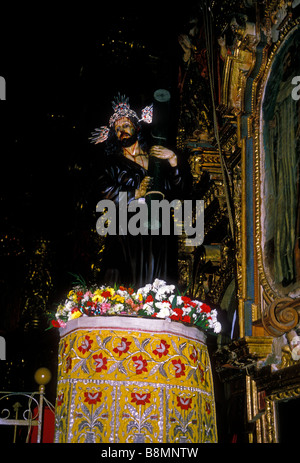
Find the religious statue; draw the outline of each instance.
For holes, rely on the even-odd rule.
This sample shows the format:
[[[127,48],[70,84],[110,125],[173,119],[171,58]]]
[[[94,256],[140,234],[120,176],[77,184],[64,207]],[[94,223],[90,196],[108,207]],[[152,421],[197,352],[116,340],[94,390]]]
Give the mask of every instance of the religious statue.
[[[275,283],[285,287],[290,291],[299,286],[299,169],[299,136],[300,119],[299,102],[292,97],[292,78],[299,73],[299,67],[296,60],[298,50],[294,37],[292,43],[279,55],[281,60],[276,61],[276,68],[273,72],[267,90],[268,100],[266,97],[264,105],[265,133],[264,145],[266,153],[266,168],[270,167],[267,174],[268,186],[268,205],[272,211],[272,215],[268,220],[268,236],[269,256],[273,255],[273,271]]]
[[[142,112],[142,119],[131,109],[127,98],[119,95],[112,104],[114,112],[109,121],[109,127],[102,126],[93,133],[92,141],[96,144],[105,142],[105,149],[101,171],[94,188],[94,197],[97,202],[102,199],[107,199],[113,201],[117,209],[124,207],[120,202],[120,193],[126,193],[127,208],[133,200],[144,201],[151,189],[167,200],[188,198],[191,193],[192,179],[188,163],[175,154],[171,149],[158,145],[152,146],[145,133],[146,124],[152,123],[152,107],[146,107]],[[139,234],[121,233],[118,226],[119,233],[115,235],[107,235],[100,277],[101,281],[112,284],[116,282],[120,284],[143,286],[157,278],[177,283],[177,245],[176,236],[172,235],[166,236],[160,233],[156,234]]]

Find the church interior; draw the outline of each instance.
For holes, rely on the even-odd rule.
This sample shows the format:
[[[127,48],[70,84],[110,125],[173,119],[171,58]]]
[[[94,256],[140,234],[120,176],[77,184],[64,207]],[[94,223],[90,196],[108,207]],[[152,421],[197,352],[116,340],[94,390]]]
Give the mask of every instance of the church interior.
[[[0,101],[2,159],[0,252],[1,256],[0,297],[0,337],[5,340],[5,354],[0,361],[0,391],[28,391],[37,389],[34,377],[37,368],[46,367],[52,374],[45,393],[50,403],[56,402],[59,330],[49,329],[49,314],[70,288],[75,275],[81,275],[86,281],[97,282],[105,240],[95,232],[96,218],[89,216],[85,193],[100,172],[102,148],[89,142],[90,132],[109,118],[112,98],[119,92],[129,96],[132,107],[141,108],[151,103],[156,89],[167,89],[171,96],[169,145],[189,162],[193,180],[193,198],[204,202],[204,240],[200,246],[186,246],[184,236],[178,236],[178,287],[217,310],[222,329],[217,335],[208,335],[207,342],[213,376],[218,443],[291,443],[297,440],[297,419],[300,408],[300,215],[299,203],[300,107],[300,0],[190,0],[183,2],[116,3],[94,10],[73,12],[56,9],[38,13],[40,21],[35,21],[29,10],[19,12],[14,24],[1,32],[3,48],[0,71],[6,82],[6,101]],[[13,432],[0,425],[0,443],[12,438]]]

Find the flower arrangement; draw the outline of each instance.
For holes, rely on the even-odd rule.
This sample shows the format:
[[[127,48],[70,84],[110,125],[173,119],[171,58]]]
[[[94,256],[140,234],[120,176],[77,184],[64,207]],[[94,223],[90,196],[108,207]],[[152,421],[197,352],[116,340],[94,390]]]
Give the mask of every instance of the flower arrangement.
[[[164,319],[180,322],[196,326],[204,330],[208,330],[218,334],[221,330],[221,325],[217,319],[217,311],[206,304],[197,300],[193,300],[185,295],[175,294],[175,285],[169,285],[163,280],[156,279],[153,283],[140,288],[136,291],[130,287],[125,287],[120,285],[95,287],[88,289],[84,282],[79,280],[78,282],[68,294],[64,303],[59,304],[56,312],[51,322],[52,326],[57,327],[65,327],[68,321],[84,316],[95,316],[126,315]]]

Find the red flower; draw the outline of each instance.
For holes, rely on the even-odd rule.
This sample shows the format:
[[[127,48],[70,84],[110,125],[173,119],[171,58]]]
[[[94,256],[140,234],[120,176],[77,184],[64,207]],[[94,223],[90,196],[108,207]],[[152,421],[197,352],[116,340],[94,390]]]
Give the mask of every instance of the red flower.
[[[85,396],[84,402],[86,402],[89,404],[96,404],[96,403],[101,401],[102,392],[97,392],[87,391],[89,392],[84,392],[84,396]]]
[[[173,320],[178,321],[182,320],[183,310],[179,308],[175,308],[174,307],[173,312],[175,312],[175,314],[173,314],[170,318]]]
[[[156,346],[156,348],[153,352],[154,354],[159,356],[159,358],[168,354],[168,350],[170,347],[170,346],[165,340],[161,340],[161,341],[160,345]]]
[[[201,307],[201,311],[205,313],[209,313],[211,312],[211,308],[206,304],[202,304]]]
[[[86,335],[80,346],[79,345],[78,350],[83,354],[84,354],[88,351],[89,351],[93,342],[88,335]]]
[[[51,320],[51,322],[53,326],[53,327],[58,328],[60,327],[60,322],[59,324],[58,320]]]
[[[187,315],[185,315],[182,319],[182,321],[186,323],[190,323],[191,321],[191,317]]]
[[[177,406],[184,410],[189,410],[187,409],[191,408],[192,400],[192,398],[185,398],[178,396],[177,397]]]
[[[91,301],[87,301],[86,306],[91,307],[95,306],[96,304],[95,303]]]
[[[80,301],[83,297],[83,292],[82,291],[78,291],[77,293],[76,291],[77,299]]]
[[[96,368],[95,367],[96,372],[100,372],[103,370],[107,370],[107,358],[103,357],[102,353],[93,355],[93,359],[95,360]]]
[[[121,339],[121,343],[113,349],[114,352],[120,355],[119,356],[119,357],[124,353],[128,352],[131,342],[127,341],[127,339],[123,337]]]
[[[131,393],[132,400],[130,401],[134,403],[134,402],[138,405],[145,405],[146,403],[150,403],[150,399],[151,393]]]
[[[103,291],[101,294],[102,297],[107,298],[111,297],[111,293],[108,291]]]
[[[185,304],[189,304],[191,303],[191,299],[189,297],[183,296],[182,295],[181,299],[184,303]]]
[[[58,395],[57,400],[57,406],[61,406],[64,400],[64,393],[62,393]]]
[[[135,356],[132,359],[135,365],[136,370],[136,374],[141,374],[148,371],[147,368],[147,360],[143,359],[141,354],[139,357]]]
[[[152,295],[148,295],[145,301],[147,303],[148,302],[152,302],[154,300]]]
[[[172,362],[174,366],[175,372],[175,377],[178,378],[185,375],[185,366],[180,359],[173,359]]]
[[[127,289],[128,294],[131,295],[134,293],[134,289],[130,287]]]

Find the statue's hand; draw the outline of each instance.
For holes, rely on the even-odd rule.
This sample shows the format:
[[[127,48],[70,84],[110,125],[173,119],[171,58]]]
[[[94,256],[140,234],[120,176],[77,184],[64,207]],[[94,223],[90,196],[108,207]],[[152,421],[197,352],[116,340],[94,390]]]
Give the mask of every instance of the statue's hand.
[[[171,166],[176,167],[177,165],[177,157],[175,153],[171,150],[162,146],[158,145],[155,145],[151,147],[150,151],[150,155],[158,158],[168,160]]]
[[[152,178],[149,176],[147,176],[141,181],[140,186],[136,191],[135,194],[135,199],[138,199],[144,197],[152,181]]]

